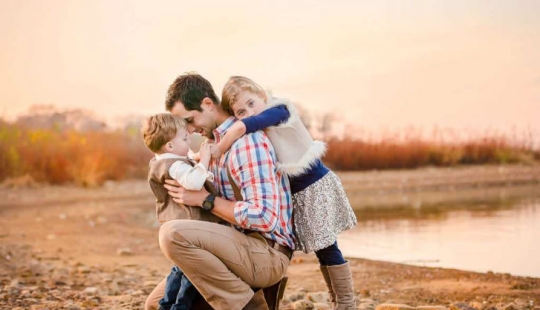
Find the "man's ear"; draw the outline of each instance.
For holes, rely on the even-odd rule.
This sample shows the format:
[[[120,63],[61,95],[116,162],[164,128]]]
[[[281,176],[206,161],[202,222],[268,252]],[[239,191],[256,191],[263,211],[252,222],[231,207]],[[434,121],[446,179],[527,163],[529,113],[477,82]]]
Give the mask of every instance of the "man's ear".
[[[201,108],[204,110],[213,111],[215,109],[215,105],[213,101],[210,98],[206,97],[202,100],[201,104]]]

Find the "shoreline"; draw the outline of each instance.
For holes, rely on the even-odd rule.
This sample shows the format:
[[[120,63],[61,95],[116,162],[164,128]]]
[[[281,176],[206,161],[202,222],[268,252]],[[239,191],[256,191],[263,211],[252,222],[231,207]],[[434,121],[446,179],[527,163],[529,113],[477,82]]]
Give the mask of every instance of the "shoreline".
[[[170,265],[161,253],[157,241],[157,226],[155,220],[154,199],[145,181],[108,182],[104,187],[87,189],[70,186],[39,186],[31,188],[0,188],[0,195],[5,198],[0,202],[0,309],[106,309],[140,309],[147,295],[160,280],[167,275]],[[388,303],[406,304],[414,307],[425,305],[440,305],[456,310],[451,306],[461,302],[468,307],[479,310],[514,310],[523,309],[540,310],[540,278],[514,276],[502,273],[482,273],[436,267],[424,267],[347,257],[353,270],[355,291],[361,304],[358,309],[374,310],[377,305]],[[386,188],[398,189],[405,175],[412,176],[407,180],[418,180],[400,189],[399,194],[414,192],[424,184],[419,180],[456,180],[455,175],[437,171],[405,171],[350,173],[338,173],[346,185],[364,186],[364,198],[371,194],[382,210],[390,206],[391,199],[383,200],[375,184],[386,181]],[[294,303],[320,301],[326,290],[315,256],[296,252],[288,272],[289,280],[282,309],[302,309]],[[540,178],[540,167],[506,166],[504,176],[511,175],[529,180],[527,185],[537,189]],[[483,168],[486,173],[485,181],[497,179],[490,174],[498,167],[466,167],[461,173],[478,175]],[[509,192],[524,186],[514,184],[506,187]],[[365,204],[361,212],[373,212]],[[319,303],[316,309],[325,309]]]

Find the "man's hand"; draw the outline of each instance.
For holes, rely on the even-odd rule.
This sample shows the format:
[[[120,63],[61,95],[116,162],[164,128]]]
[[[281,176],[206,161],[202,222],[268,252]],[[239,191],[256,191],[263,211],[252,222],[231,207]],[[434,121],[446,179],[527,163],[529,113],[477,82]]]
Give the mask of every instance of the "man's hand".
[[[210,194],[204,188],[198,191],[187,190],[180,186],[176,180],[165,180],[166,184],[163,186],[168,190],[168,194],[172,197],[175,202],[186,205],[196,207],[200,207],[204,201],[204,199]]]

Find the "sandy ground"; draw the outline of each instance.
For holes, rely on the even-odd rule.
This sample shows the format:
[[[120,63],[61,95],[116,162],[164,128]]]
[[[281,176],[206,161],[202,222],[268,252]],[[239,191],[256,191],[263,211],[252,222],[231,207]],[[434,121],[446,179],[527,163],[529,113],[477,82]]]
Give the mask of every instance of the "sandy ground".
[[[88,189],[66,186],[43,186],[0,189],[0,309],[137,309],[141,309],[146,296],[168,272],[170,265],[162,255],[157,244],[157,226],[154,219],[153,197],[145,181],[126,181],[116,183],[110,182],[101,188]],[[359,259],[350,259],[354,276],[355,289],[362,309],[372,309],[380,303],[404,303],[412,306],[439,305],[480,309],[540,309],[540,279],[493,273],[484,274],[447,269],[418,267]],[[509,196],[540,189],[540,167],[509,166],[505,167],[477,167],[454,169],[426,169],[411,171],[345,173],[340,175],[353,201],[364,199],[364,203],[355,205],[360,209],[389,207],[391,200],[414,205],[420,196],[424,204],[432,198],[436,204],[448,191],[475,188],[471,199],[485,198],[493,188],[505,187]],[[288,273],[290,278],[282,309],[300,308],[296,299],[311,299],[317,301],[317,293],[326,290],[314,256],[296,253]],[[496,199],[502,199],[498,190]]]

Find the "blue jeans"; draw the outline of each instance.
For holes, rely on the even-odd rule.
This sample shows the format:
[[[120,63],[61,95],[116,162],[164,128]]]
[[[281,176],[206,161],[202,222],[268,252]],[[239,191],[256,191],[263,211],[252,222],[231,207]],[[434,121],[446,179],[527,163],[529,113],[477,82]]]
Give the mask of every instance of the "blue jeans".
[[[339,249],[336,241],[335,243],[326,248],[316,251],[315,253],[319,261],[320,265],[325,266],[332,266],[345,264],[346,262],[340,250]]]
[[[193,301],[201,295],[180,269],[176,266],[171,268],[171,273],[167,276],[164,297],[159,302],[160,309],[165,310],[188,310],[192,308]]]

